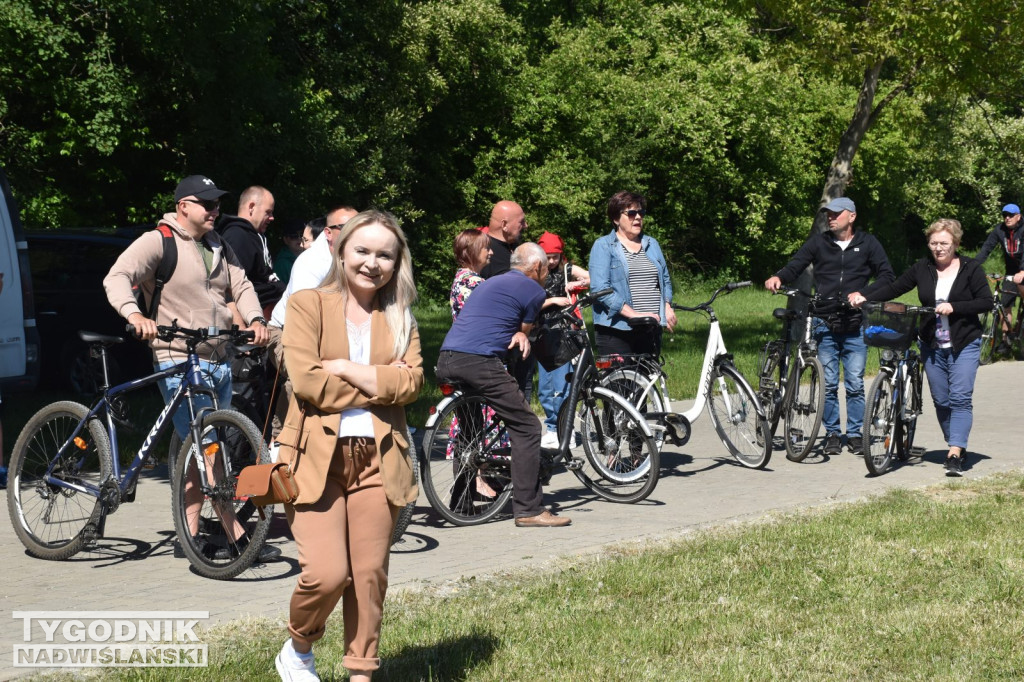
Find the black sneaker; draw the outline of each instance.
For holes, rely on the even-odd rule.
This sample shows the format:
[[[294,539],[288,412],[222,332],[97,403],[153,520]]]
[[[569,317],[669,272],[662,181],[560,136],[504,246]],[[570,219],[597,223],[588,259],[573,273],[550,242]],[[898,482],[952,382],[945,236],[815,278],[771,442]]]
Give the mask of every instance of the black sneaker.
[[[851,453],[857,456],[862,455],[863,443],[863,438],[860,436],[853,436],[848,438],[847,445]]]
[[[236,558],[245,551],[249,544],[249,537],[244,537],[226,547],[218,548],[214,554],[212,559],[219,560],[227,560]],[[258,564],[270,562],[280,558],[282,554],[281,550],[277,547],[270,545],[264,544],[254,562]]]
[[[945,468],[947,477],[958,477],[962,476],[962,466],[961,457],[957,456],[951,456],[946,458]]]
[[[833,433],[827,435],[825,439],[824,450],[824,454],[829,455],[837,455],[841,454],[841,440],[838,434]]]
[[[1012,351],[1011,345],[1004,340],[999,343],[993,352],[997,355],[1009,355]]]

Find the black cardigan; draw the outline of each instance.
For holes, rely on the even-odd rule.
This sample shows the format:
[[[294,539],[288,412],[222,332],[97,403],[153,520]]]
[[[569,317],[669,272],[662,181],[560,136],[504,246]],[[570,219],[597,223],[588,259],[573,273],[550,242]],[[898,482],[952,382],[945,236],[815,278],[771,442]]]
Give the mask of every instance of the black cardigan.
[[[992,294],[981,265],[977,261],[955,254],[960,261],[960,269],[953,282],[948,301],[953,307],[953,313],[949,315],[950,335],[953,348],[958,351],[982,335],[982,328],[977,314],[990,310],[992,303]],[[930,255],[918,261],[891,283],[880,281],[869,286],[860,293],[866,298],[873,301],[886,301],[897,297],[916,287],[921,305],[932,307],[936,306],[935,293],[938,279],[936,266]],[[921,340],[934,348],[935,328],[935,317],[931,316],[923,324],[920,331]]]

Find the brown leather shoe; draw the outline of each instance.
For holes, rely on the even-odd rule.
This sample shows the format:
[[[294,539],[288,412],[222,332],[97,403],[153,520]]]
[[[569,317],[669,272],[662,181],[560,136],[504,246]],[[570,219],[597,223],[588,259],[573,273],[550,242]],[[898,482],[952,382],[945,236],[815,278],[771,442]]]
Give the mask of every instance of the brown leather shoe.
[[[516,527],[559,527],[571,525],[571,519],[557,516],[549,511],[546,510],[539,514],[534,516],[516,518],[515,523]]]

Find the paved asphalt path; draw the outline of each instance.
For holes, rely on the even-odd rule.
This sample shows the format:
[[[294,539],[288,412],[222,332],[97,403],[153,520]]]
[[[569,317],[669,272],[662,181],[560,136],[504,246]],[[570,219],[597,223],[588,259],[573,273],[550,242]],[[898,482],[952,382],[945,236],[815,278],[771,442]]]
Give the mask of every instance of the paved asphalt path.
[[[682,536],[696,529],[754,519],[774,511],[793,510],[858,499],[897,487],[914,488],[946,481],[941,464],[946,451],[928,398],[915,444],[927,448],[926,455],[879,478],[869,478],[862,460],[847,453],[829,459],[815,453],[802,464],[789,462],[778,448],[765,471],[755,471],[736,466],[721,444],[705,412],[694,425],[692,439],[684,448],[666,447],[661,480],[649,499],[637,505],[618,505],[595,499],[568,473],[559,473],[545,491],[545,501],[573,520],[571,527],[558,529],[516,529],[509,518],[480,527],[456,528],[442,524],[421,493],[409,532],[393,551],[390,574],[391,589],[445,588],[462,578],[485,575],[516,567],[541,566],[559,557],[602,554],[609,546]],[[192,573],[186,560],[172,558],[173,528],[166,471],[159,468],[143,477],[135,504],[125,505],[107,520],[106,536],[96,549],[59,563],[29,558],[14,534],[6,513],[6,491],[0,493],[0,681],[33,671],[13,668],[12,646],[22,641],[22,623],[13,619],[11,611],[62,610],[209,610],[213,624],[253,614],[279,619],[283,641],[287,604],[299,570],[294,547],[281,513],[277,515],[270,539],[283,550],[283,560],[256,567],[231,582],[210,581]],[[967,478],[1024,468],[1024,449],[1019,446],[1022,427],[1015,396],[1024,384],[1024,363],[1001,363],[980,369],[975,392],[975,418]]]

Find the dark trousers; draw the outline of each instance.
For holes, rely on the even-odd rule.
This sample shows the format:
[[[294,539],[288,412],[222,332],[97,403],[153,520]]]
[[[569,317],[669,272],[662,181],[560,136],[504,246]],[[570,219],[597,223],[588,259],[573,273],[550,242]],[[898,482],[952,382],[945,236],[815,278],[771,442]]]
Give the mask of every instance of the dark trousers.
[[[631,354],[648,354],[660,357],[662,330],[660,326],[654,329],[641,328],[624,330],[595,324],[594,329],[598,355]]]
[[[515,518],[533,516],[542,512],[542,492],[539,479],[541,425],[539,419],[531,410],[514,378],[509,375],[500,359],[492,356],[481,356],[452,351],[441,351],[436,370],[437,379],[467,386],[484,398],[504,421],[510,437],[511,449],[511,471],[513,490],[513,510]]]

